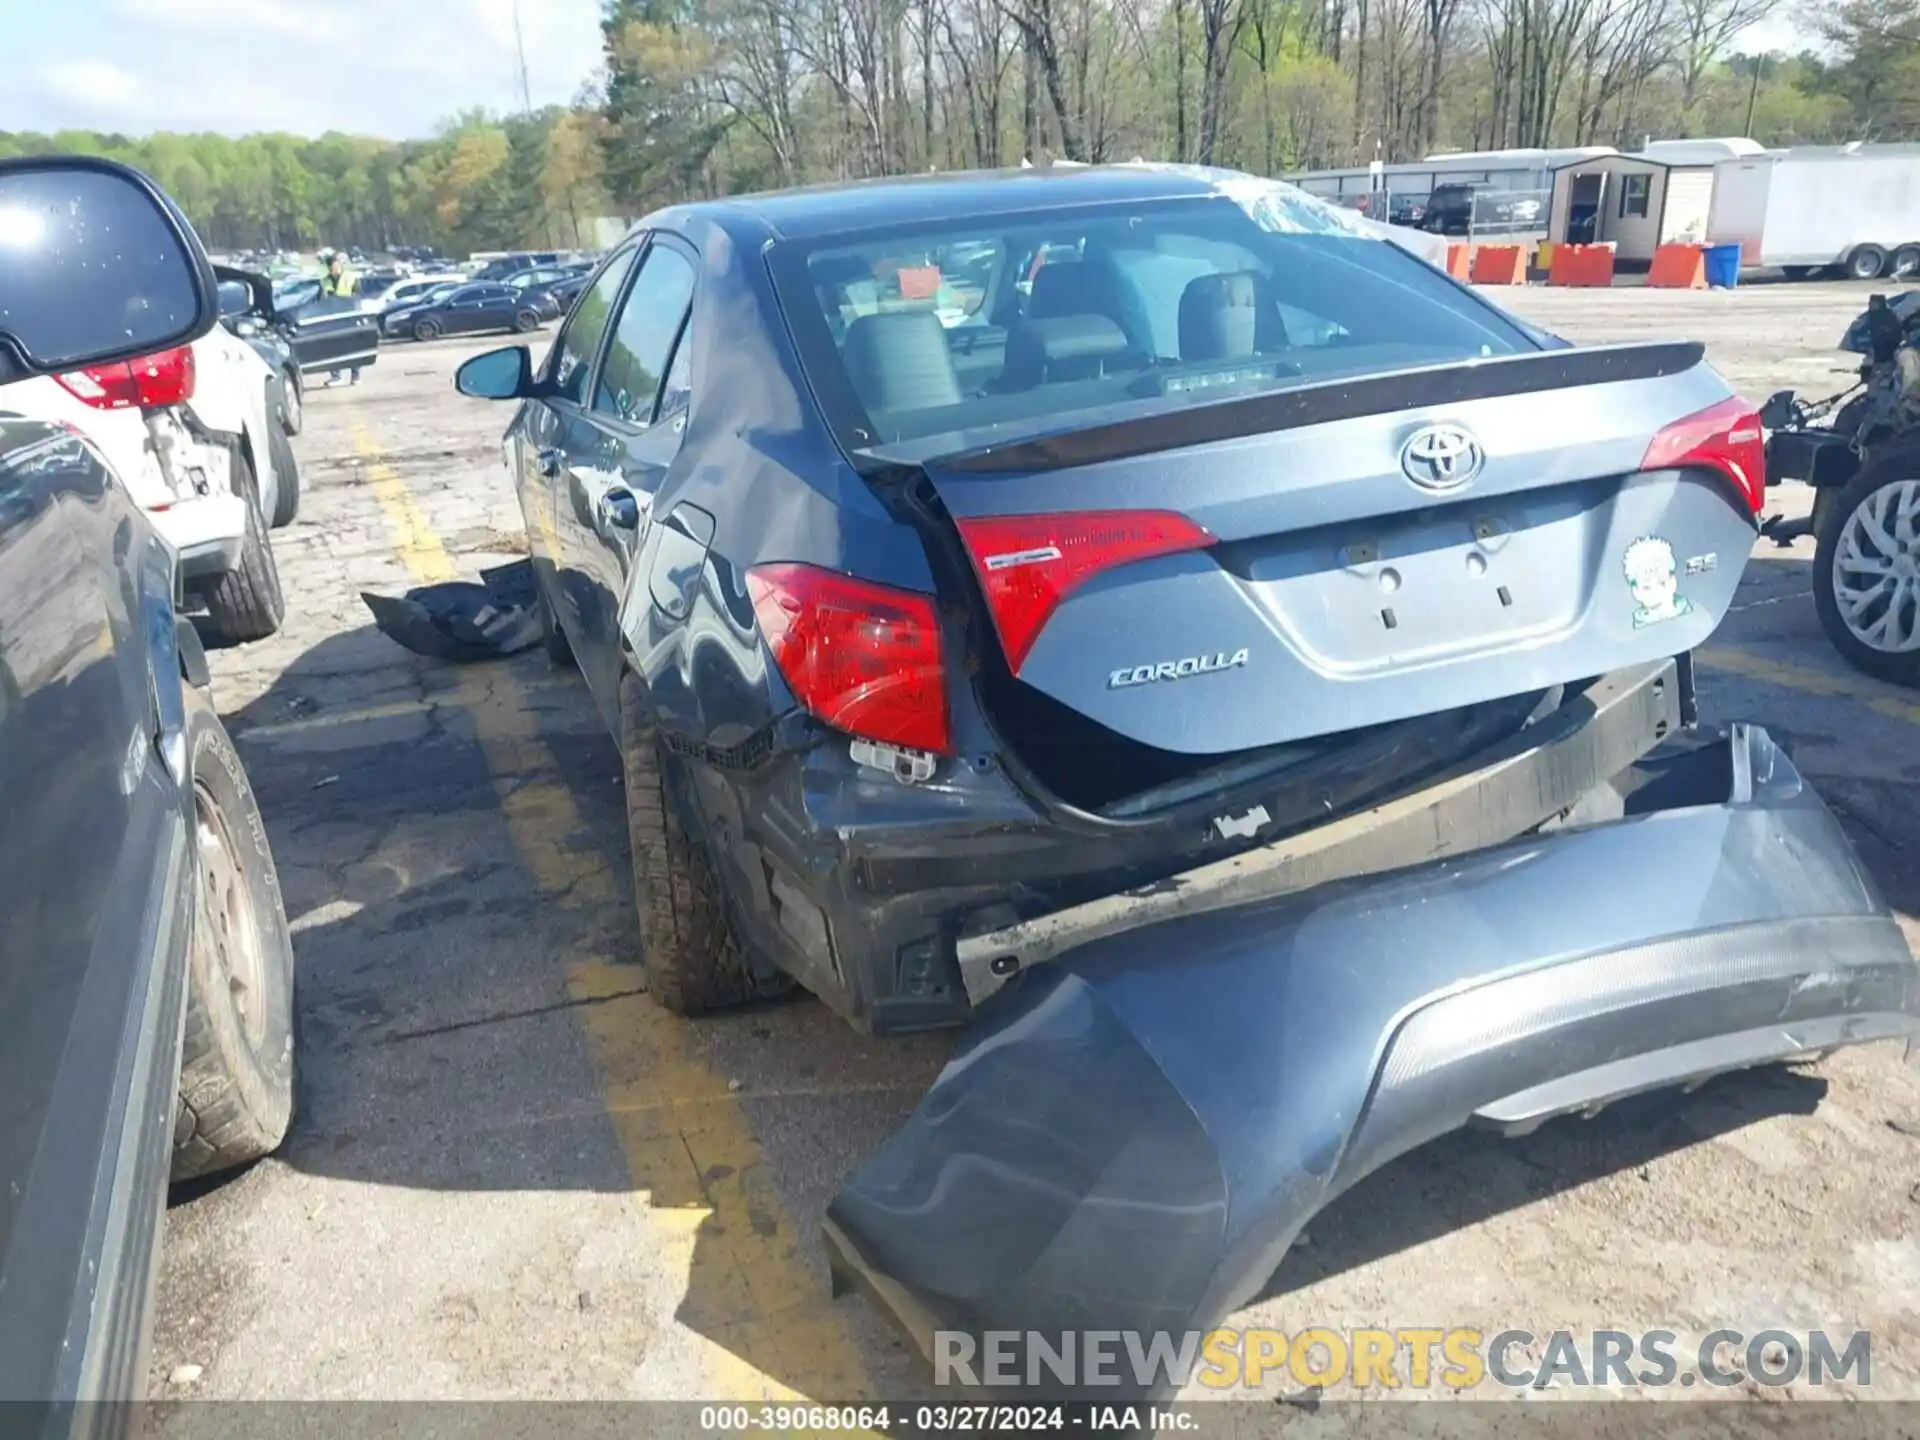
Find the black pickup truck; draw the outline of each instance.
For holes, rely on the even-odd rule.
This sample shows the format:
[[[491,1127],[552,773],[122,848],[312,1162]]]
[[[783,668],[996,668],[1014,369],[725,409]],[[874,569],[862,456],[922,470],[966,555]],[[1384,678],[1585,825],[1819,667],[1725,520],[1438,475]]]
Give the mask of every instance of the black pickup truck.
[[[0,163],[0,213],[24,241],[0,249],[0,1272],[0,1402],[28,1402],[9,1419],[47,1434],[90,1423],[74,1403],[144,1395],[147,1321],[168,1181],[203,1175],[265,1155],[284,1137],[293,1104],[292,952],[272,854],[247,777],[209,697],[206,663],[192,627],[178,617],[175,558],[94,446],[77,430],[31,417],[29,376],[133,359],[196,338],[215,322],[212,276],[185,220],[143,176],[105,162],[48,157]],[[103,268],[95,237],[123,237],[143,258]]]

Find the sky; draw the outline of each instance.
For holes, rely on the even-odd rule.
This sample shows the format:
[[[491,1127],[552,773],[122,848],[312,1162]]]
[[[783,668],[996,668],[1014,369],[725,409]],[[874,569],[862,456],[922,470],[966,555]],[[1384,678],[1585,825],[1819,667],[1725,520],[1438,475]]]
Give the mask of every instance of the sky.
[[[0,53],[6,57],[7,83],[0,85],[0,130],[90,129],[138,134],[161,130],[243,133],[268,129],[314,136],[331,129],[396,138],[430,136],[439,121],[466,107],[511,110],[519,104],[514,37],[514,0],[0,0]],[[535,105],[570,101],[600,63],[600,0],[519,0],[531,95]],[[1797,49],[1804,40],[1785,18],[1774,18],[1742,37],[1736,48]]]
[[[463,108],[515,109],[519,103],[514,37],[514,0],[0,0],[0,53],[6,56],[7,81],[0,85],[0,130],[98,129],[140,134],[157,130],[243,132],[271,129],[315,136],[331,129],[397,138],[432,135],[437,122]],[[600,0],[519,0],[531,95],[535,105],[570,101],[600,63]]]

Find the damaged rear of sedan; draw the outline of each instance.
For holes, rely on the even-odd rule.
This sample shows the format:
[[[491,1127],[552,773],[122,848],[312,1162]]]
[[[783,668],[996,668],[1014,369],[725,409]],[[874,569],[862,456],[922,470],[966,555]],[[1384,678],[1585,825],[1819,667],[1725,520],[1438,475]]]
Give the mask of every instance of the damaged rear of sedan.
[[[935,1328],[1189,1328],[1246,1299],[1315,1205],[1388,1156],[1476,1116],[1511,1126],[1721,1069],[1910,1030],[1920,1003],[1900,933],[1827,812],[1762,731],[1699,732],[1688,655],[1721,621],[1746,563],[1764,484],[1760,423],[1689,343],[1571,349],[1292,187],[1219,172],[1131,166],[897,181],[682,206],[649,218],[596,272],[543,366],[515,347],[463,366],[467,393],[523,402],[507,434],[555,654],[575,657],[624,753],[643,961],[661,1002],[692,1012],[801,983],[855,1023],[885,1033],[974,1020],[974,1032],[909,1124],[840,1194],[828,1223],[837,1266],[871,1286],[926,1344]]]

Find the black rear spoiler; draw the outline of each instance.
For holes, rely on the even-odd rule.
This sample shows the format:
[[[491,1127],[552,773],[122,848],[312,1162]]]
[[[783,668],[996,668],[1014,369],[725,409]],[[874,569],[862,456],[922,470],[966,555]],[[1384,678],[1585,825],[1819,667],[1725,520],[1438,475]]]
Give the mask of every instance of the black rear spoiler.
[[[1134,419],[949,454],[928,462],[949,471],[979,473],[1049,471],[1394,411],[1615,382],[1659,378],[1684,372],[1703,362],[1704,346],[1695,342],[1653,343],[1559,349],[1354,377],[1340,377],[1305,387],[1171,410]]]

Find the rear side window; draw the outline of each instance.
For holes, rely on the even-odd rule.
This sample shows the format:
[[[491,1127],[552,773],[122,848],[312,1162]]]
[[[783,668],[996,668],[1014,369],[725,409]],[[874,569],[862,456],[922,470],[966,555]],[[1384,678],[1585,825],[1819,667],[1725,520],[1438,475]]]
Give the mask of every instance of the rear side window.
[[[675,248],[656,243],[649,249],[619,313],[594,391],[593,409],[631,424],[650,424],[661,382],[693,294],[695,274],[692,263]]]
[[[609,325],[614,305],[632,265],[637,249],[628,249],[615,256],[591,288],[583,293],[556,345],[551,380],[564,397],[577,403],[584,401],[588,374]]]

